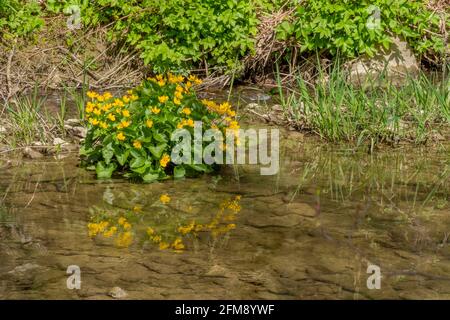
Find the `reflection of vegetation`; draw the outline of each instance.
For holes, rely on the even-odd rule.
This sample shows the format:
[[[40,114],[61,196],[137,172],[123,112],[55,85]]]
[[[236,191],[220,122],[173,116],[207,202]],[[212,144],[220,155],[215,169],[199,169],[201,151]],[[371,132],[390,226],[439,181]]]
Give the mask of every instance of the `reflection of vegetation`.
[[[144,212],[142,206],[136,205],[130,210],[107,210],[94,207],[91,210],[91,218],[88,224],[88,233],[90,237],[100,236],[107,239],[114,239],[115,246],[122,247],[128,247],[136,240],[146,243],[156,245],[162,250],[171,249],[175,252],[179,253],[186,249],[185,240],[196,238],[201,233],[209,233],[213,238],[217,238],[219,235],[227,233],[236,227],[235,222],[237,215],[241,210],[240,201],[240,195],[222,202],[217,213],[210,218],[203,218],[191,219],[183,215],[176,216],[168,205],[171,201],[169,194],[162,194],[152,207],[156,207],[162,209],[157,213],[148,213]],[[192,206],[186,206],[186,212],[190,213],[194,212]]]
[[[384,152],[370,155],[350,152],[342,155],[335,152],[322,152],[315,149],[306,152],[314,154],[314,158],[310,158],[300,174],[298,184],[291,194],[292,199],[312,185],[320,186],[320,193],[327,198],[335,201],[344,202],[371,198],[383,208],[392,208],[399,212],[406,208],[421,211],[426,206],[432,206],[437,209],[444,209],[448,204],[448,195],[450,191],[450,162],[447,156],[449,150],[444,150],[444,154],[434,153],[425,157],[420,151],[415,150],[415,157],[406,151],[392,154]]]

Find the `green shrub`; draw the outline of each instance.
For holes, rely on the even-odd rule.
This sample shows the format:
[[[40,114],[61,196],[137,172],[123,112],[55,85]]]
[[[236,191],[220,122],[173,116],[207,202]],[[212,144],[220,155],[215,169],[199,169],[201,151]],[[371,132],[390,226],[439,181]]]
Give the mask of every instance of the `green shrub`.
[[[99,178],[109,178],[116,171],[127,177],[140,179],[146,182],[167,178],[171,175],[177,178],[185,175],[211,171],[214,166],[203,164],[182,164],[176,165],[171,162],[170,155],[176,142],[172,141],[172,133],[177,129],[185,128],[193,132],[194,121],[202,121],[202,131],[212,128],[216,128],[224,132],[225,128],[238,129],[238,123],[232,118],[236,116],[229,103],[217,104],[208,100],[199,101],[192,86],[202,81],[193,76],[186,79],[182,76],[176,76],[169,74],[166,76],[158,75],[145,81],[139,86],[122,97],[116,99],[108,92],[101,94],[93,92],[88,92],[88,96],[92,100],[87,103],[85,112],[88,122],[88,133],[80,152],[84,159],[84,164],[90,168],[95,169]]]
[[[425,1],[391,0],[308,0],[303,2],[297,8],[293,22],[284,21],[277,29],[279,39],[296,39],[302,51],[324,51],[332,54],[350,58],[363,54],[373,55],[376,51],[378,46],[382,45],[387,49],[390,44],[390,35],[394,34],[405,38],[419,55],[427,53],[434,55],[441,55],[444,51],[444,41],[439,35],[439,16],[426,8]],[[379,13],[379,20],[377,16],[377,9]]]
[[[3,39],[9,39],[18,36],[26,36],[43,25],[43,20],[41,17],[41,9],[39,3],[34,0],[0,0],[0,29]]]
[[[161,72],[177,69],[187,70],[194,65],[205,64],[212,66],[222,66],[233,67],[237,58],[242,57],[253,49],[253,38],[257,31],[257,23],[255,7],[252,1],[234,0],[223,1],[209,0],[100,0],[93,3],[86,1],[60,1],[55,0],[49,1],[48,8],[54,12],[60,12],[71,4],[79,3],[81,10],[81,16],[85,25],[102,25],[111,24],[109,31],[110,37],[120,41],[123,40],[139,51],[145,63],[151,65],[154,71]]]

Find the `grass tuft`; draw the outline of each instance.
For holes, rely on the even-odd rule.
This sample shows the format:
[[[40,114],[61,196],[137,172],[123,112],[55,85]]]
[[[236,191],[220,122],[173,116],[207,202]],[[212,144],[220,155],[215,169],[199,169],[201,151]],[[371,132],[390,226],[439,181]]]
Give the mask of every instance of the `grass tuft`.
[[[425,142],[442,132],[448,132],[450,121],[450,103],[449,92],[450,80],[447,76],[444,80],[436,81],[432,77],[421,74],[416,78],[408,78],[403,86],[396,86],[384,79],[381,87],[372,87],[363,89],[348,82],[345,75],[338,67],[327,76],[320,72],[319,78],[315,85],[311,85],[304,80],[301,74],[296,75],[296,87],[289,95],[282,97],[281,102],[290,121],[295,123],[298,128],[311,131],[330,141],[354,141],[360,143],[368,140],[373,144],[381,142],[395,143],[401,141],[408,141],[420,144]]]

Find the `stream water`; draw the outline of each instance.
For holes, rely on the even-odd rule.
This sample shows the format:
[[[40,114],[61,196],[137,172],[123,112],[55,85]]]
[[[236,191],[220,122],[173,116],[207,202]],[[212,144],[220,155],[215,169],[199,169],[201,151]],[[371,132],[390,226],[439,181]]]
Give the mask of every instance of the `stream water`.
[[[172,180],[150,184],[131,183],[123,179],[96,180],[93,173],[80,168],[77,153],[69,153],[57,159],[52,157],[30,160],[12,157],[0,159],[0,299],[108,299],[112,288],[121,287],[130,299],[395,299],[450,299],[450,145],[444,144],[433,148],[406,146],[371,153],[344,145],[330,145],[296,132],[281,131],[280,172],[273,176],[260,176],[260,167],[250,165],[226,166],[220,172],[194,179]],[[81,272],[81,289],[72,291],[67,286],[67,267],[77,265]],[[368,266],[378,266],[381,273],[381,288],[368,289]],[[113,228],[118,231],[107,234]]]

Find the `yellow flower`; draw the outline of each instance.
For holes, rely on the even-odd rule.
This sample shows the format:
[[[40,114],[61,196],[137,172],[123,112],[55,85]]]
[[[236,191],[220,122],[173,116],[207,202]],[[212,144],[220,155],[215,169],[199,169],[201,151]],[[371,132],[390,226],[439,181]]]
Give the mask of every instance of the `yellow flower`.
[[[138,205],[137,205],[133,207],[133,211],[136,213],[140,213],[142,210],[142,206]]]
[[[118,235],[115,242],[118,247],[128,247],[132,242],[132,236],[131,232],[127,231]]]
[[[117,231],[117,227],[114,226],[112,227],[107,231],[104,232],[103,235],[104,236],[108,238],[114,235]]]
[[[95,105],[94,103],[90,102],[89,101],[86,105],[86,109],[85,107],[86,113],[89,113],[93,112]]]
[[[99,120],[95,118],[94,118],[90,120],[90,123],[94,126],[98,125],[99,124]]]
[[[126,222],[126,218],[124,217],[120,217],[118,220],[118,224],[121,225],[122,225]]]
[[[175,84],[173,83],[178,83],[183,82],[184,78],[184,77],[180,75],[181,76],[174,76],[173,74],[169,73],[168,74],[168,79],[170,83]]]
[[[103,96],[104,99],[107,100],[111,99],[113,97],[111,93],[107,91],[107,92],[104,93]]]
[[[170,161],[170,156],[166,154],[164,154],[160,160],[160,163],[161,167],[165,168]]]
[[[158,114],[160,111],[160,109],[156,107],[152,107],[151,110],[153,113]]]
[[[109,223],[110,222],[104,221],[100,221],[102,222],[98,223],[98,231],[101,232],[102,232],[108,227]]]
[[[123,110],[122,113],[123,116],[126,117],[130,117],[130,114],[128,110]]]
[[[92,99],[95,99],[98,95],[96,92],[92,91],[88,91],[87,94],[88,97]]]
[[[123,101],[117,98],[116,100],[115,98],[113,105],[117,107],[123,107],[124,105]]]
[[[162,250],[168,249],[170,246],[171,245],[165,242],[160,242],[159,245],[159,249]]]
[[[161,236],[157,235],[156,236],[152,236],[151,238],[153,242],[157,243],[161,241],[162,240]]]
[[[182,93],[184,90],[182,86],[178,85],[176,87],[176,92]]]
[[[142,147],[142,145],[140,141],[136,140],[133,142],[133,146],[137,149],[141,149]]]
[[[230,110],[227,111],[227,113],[230,117],[234,117],[236,114],[236,112],[230,109]]]
[[[239,129],[240,127],[237,121],[231,121],[229,125],[229,128],[232,129]]]
[[[182,110],[182,114],[183,113],[187,115],[190,115],[191,113],[191,109],[189,108],[183,108]]]
[[[99,225],[96,223],[89,223],[88,226],[88,231],[89,237],[93,237],[97,235],[99,232]]]
[[[96,97],[99,102],[101,102],[105,101],[105,97],[104,99],[103,95],[99,95]]]
[[[115,116],[112,114],[108,114],[108,116],[107,116],[109,120],[114,121],[116,120]]]
[[[164,103],[168,100],[168,96],[162,96],[158,97],[159,102]]]
[[[176,90],[174,95],[175,95],[176,98],[181,99],[183,98],[183,96],[182,92]]]
[[[130,125],[131,122],[129,121],[123,120],[123,122],[122,120],[118,126],[117,126],[119,129],[126,128]]]
[[[162,194],[160,197],[160,201],[164,204],[166,204],[170,202],[171,200],[170,196],[167,194]]]
[[[127,90],[127,94],[130,95],[134,94],[133,93],[133,90]]]
[[[134,101],[138,100],[138,96],[133,94],[133,95],[130,96],[130,100],[133,101]]]
[[[153,121],[151,119],[147,119],[149,120],[146,120],[146,125],[149,129],[150,128],[153,126]]]
[[[101,115],[101,110],[96,108],[93,110],[93,113],[96,115]]]
[[[186,123],[186,125],[191,126],[189,127],[194,127],[194,121],[192,119],[188,119]]]
[[[166,84],[164,80],[160,80],[156,82],[158,83],[158,85],[162,87],[163,86]]]
[[[123,228],[126,230],[130,230],[131,228],[131,224],[127,222],[126,221],[123,225]]]
[[[176,105],[180,105],[181,103],[181,102],[176,96],[173,100],[174,104]]]
[[[192,221],[190,224],[184,227],[182,226],[179,227],[178,230],[180,233],[184,235],[192,231],[193,229],[194,231],[195,225],[195,221]]]
[[[124,132],[119,132],[117,135],[117,139],[121,141],[125,140],[126,137],[125,136],[123,133]]]
[[[101,121],[99,124],[101,128],[106,129],[110,126],[105,122]]]
[[[130,102],[130,98],[129,97],[125,95],[125,96],[122,97],[123,102],[126,103]]]
[[[173,242],[172,247],[173,249],[178,250],[183,250],[185,247],[183,243],[182,242],[181,238],[178,238]]]
[[[189,81],[191,81],[198,85],[202,84],[204,82],[198,78],[194,75],[190,75],[189,77]]]
[[[150,236],[152,236],[155,232],[153,228],[149,227],[148,227],[146,231],[146,233]]]

